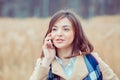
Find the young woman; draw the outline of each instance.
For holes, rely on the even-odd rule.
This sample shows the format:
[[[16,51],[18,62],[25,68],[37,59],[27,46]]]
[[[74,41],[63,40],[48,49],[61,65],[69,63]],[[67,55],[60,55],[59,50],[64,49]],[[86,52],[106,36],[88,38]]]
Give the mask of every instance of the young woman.
[[[103,62],[99,56],[98,57],[97,53],[93,53],[93,47],[85,35],[81,25],[79,21],[73,12],[65,10],[66,11],[60,11],[53,15],[53,16],[49,24],[49,27],[45,37],[42,49],[42,54],[41,54],[39,59],[37,60],[35,69],[31,77],[30,76],[30,80],[118,80],[118,78],[109,66]]]

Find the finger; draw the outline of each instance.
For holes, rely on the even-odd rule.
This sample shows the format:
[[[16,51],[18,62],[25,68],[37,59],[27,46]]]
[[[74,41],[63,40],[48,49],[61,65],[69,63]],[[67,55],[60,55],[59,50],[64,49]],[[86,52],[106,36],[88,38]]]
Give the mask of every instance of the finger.
[[[52,40],[53,38],[50,32],[46,37],[45,39],[45,43],[44,43],[47,49],[48,48],[55,48],[53,47],[53,43]]]
[[[47,36],[49,36],[47,37],[51,36],[51,34],[50,32]]]
[[[51,34],[52,33],[50,33],[46,36],[45,41],[48,41],[52,39]]]
[[[49,48],[53,48],[53,45],[50,39],[48,42],[47,40],[47,47]]]
[[[50,36],[52,40],[56,37],[51,34],[51,36]]]
[[[51,44],[52,44],[50,40],[45,40],[44,45],[46,48],[50,48]]]

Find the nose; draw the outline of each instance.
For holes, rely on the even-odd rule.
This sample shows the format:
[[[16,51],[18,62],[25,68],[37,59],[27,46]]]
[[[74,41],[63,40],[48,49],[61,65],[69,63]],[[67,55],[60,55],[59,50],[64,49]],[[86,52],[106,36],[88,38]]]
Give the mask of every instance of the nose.
[[[63,31],[62,30],[58,30],[56,33],[57,36],[63,36]]]

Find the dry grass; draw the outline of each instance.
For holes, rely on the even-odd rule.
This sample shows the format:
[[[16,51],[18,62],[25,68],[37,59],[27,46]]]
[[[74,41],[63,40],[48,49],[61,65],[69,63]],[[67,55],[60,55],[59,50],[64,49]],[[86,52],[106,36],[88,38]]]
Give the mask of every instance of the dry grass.
[[[43,38],[47,29],[49,19],[39,19],[35,18],[25,19],[16,19],[4,18],[0,18],[0,80],[28,80],[34,68],[36,59],[39,57],[39,53],[41,52],[41,47]],[[96,17],[88,20],[81,20],[83,26],[88,37],[94,45],[95,47],[95,51],[99,53],[99,54],[106,63],[110,65],[110,66],[119,77],[120,75],[120,62],[119,64],[120,58],[120,51],[119,47],[120,43],[120,31],[119,33],[120,27],[120,16],[104,16],[100,17]]]

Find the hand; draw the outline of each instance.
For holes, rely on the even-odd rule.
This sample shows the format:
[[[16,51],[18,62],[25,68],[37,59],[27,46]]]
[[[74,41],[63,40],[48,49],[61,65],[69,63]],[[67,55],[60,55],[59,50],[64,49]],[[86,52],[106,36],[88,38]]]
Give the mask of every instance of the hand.
[[[53,36],[52,38],[51,33],[49,33],[46,37],[42,48],[44,56],[44,58],[47,62],[48,63],[50,64],[53,60],[55,58],[56,50],[55,52],[55,47],[54,47],[52,42]]]

